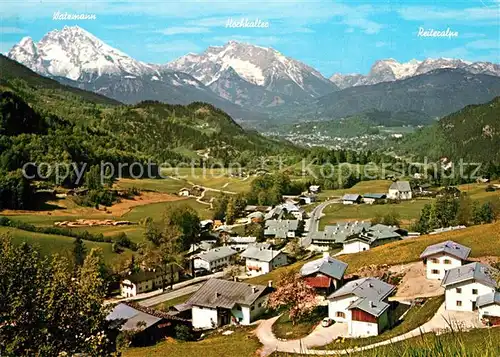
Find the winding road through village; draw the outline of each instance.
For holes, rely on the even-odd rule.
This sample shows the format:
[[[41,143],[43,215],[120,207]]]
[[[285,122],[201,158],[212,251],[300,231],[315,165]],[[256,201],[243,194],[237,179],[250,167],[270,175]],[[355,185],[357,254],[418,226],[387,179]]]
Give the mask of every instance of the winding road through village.
[[[347,334],[347,324],[343,323],[335,323],[331,326],[326,328],[318,325],[312,333],[302,339],[296,340],[281,340],[276,338],[272,331],[272,326],[279,317],[276,317],[266,320],[260,322],[255,332],[259,340],[264,345],[261,349],[261,356],[267,356],[276,351],[290,353],[296,353],[312,355],[343,355],[370,349],[415,337],[425,333],[433,332],[439,334],[450,331],[450,327],[456,330],[464,330],[484,327],[479,320],[476,313],[470,312],[446,311],[444,302],[434,316],[429,321],[418,328],[401,335],[388,340],[362,347],[339,350],[325,350],[313,349],[313,347],[323,346],[334,341],[337,337],[345,337]]]

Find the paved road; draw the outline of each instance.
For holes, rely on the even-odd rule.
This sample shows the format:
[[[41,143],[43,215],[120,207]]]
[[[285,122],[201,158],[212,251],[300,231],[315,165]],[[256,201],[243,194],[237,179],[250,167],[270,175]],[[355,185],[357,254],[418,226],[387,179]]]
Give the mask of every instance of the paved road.
[[[326,201],[322,203],[317,206],[311,211],[309,221],[308,227],[308,231],[307,236],[301,239],[301,243],[302,247],[306,248],[310,246],[312,242],[312,238],[313,234],[319,230],[319,221],[322,216],[324,208],[331,204],[338,203],[340,202],[339,199],[332,200]]]
[[[224,276],[224,272],[218,272],[213,274],[202,276],[192,279],[175,284],[174,283],[173,289],[146,299],[139,302],[139,304],[143,306],[150,307],[175,298],[192,293],[199,289],[204,282],[209,279],[214,278],[220,278]]]
[[[362,347],[339,350],[317,350],[309,348],[327,344],[338,337],[346,336],[347,330],[347,324],[343,323],[336,323],[326,329],[319,326],[309,335],[299,340],[280,341],[272,334],[272,326],[278,317],[262,321],[259,325],[256,331],[257,337],[264,346],[261,350],[261,356],[267,356],[276,351],[314,355],[340,355],[351,354],[415,337],[425,333],[432,332],[438,334],[450,332],[450,327],[456,330],[465,330],[485,327],[480,322],[476,312],[468,312],[446,311],[444,302],[434,316],[428,322],[417,328],[411,331],[388,340]]]
[[[139,302],[139,305],[147,307],[151,307],[172,299],[180,297],[188,294],[193,293],[199,289],[204,283],[198,283],[193,285],[192,285],[179,289],[165,292],[160,295],[155,296]]]

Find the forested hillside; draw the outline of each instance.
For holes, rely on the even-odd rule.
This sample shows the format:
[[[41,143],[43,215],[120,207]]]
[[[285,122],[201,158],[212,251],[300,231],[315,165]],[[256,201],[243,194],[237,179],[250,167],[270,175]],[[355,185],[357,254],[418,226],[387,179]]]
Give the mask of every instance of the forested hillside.
[[[172,165],[193,160],[199,164],[202,160],[227,162],[231,160],[240,160],[247,163],[260,157],[279,154],[296,154],[299,150],[290,144],[265,138],[257,133],[245,131],[225,113],[209,104],[195,103],[186,106],[147,101],[133,106],[125,105],[98,95],[62,85],[54,81],[40,76],[13,61],[0,56],[0,111],[2,115],[0,122],[0,198],[6,207],[23,208],[28,201],[26,188],[28,187],[18,171],[28,162],[69,163],[85,164],[87,168],[96,165],[103,161],[115,164],[119,163],[146,162],[150,160],[159,164],[165,161]],[[75,182],[69,178],[64,184],[71,185]]]
[[[470,162],[495,163],[500,163],[500,96],[487,103],[479,105],[470,105],[454,113],[443,118],[435,125],[422,129],[394,144],[402,152],[420,157],[427,156],[434,159],[445,156],[455,160],[463,159]]]

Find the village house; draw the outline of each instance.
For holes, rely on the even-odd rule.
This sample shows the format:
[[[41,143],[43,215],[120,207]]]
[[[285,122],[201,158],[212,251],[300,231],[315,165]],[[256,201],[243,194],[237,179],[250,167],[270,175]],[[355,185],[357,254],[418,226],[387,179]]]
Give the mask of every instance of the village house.
[[[357,204],[361,203],[362,199],[361,195],[357,194],[345,194],[342,198],[342,202],[344,205]]]
[[[299,220],[303,220],[306,214],[304,209],[296,204],[292,202],[286,202],[275,207],[267,213],[265,214],[264,219],[266,220],[277,219],[279,220],[285,218],[286,214],[292,215],[295,219]]]
[[[279,250],[266,249],[266,248],[250,246],[248,249],[241,253],[241,257],[246,259],[245,263],[247,275],[254,276],[270,273],[269,272],[278,267],[283,266],[287,264],[287,255]]]
[[[182,268],[176,264],[172,264],[167,267],[165,274],[162,269],[146,270],[140,270],[139,272],[131,273],[123,278],[120,282],[120,295],[123,297],[132,297],[142,293],[144,293],[165,287],[172,283],[172,277],[173,279],[173,284],[179,281],[180,272]]]
[[[210,279],[198,290],[193,294],[187,302],[192,308],[192,324],[195,329],[211,329],[230,324],[235,324],[248,325],[257,320],[266,310],[265,304],[269,295],[273,290],[269,281],[268,286],[258,285],[254,285],[242,282],[229,281],[218,279]]]
[[[264,206],[252,205],[248,205],[246,206],[245,206],[244,210],[246,213],[259,212],[265,213],[270,211],[273,208],[270,206]]]
[[[317,194],[319,193],[321,189],[319,185],[310,185],[309,188],[309,192],[313,194]]]
[[[497,282],[492,276],[493,268],[481,263],[475,262],[447,270],[441,284],[445,289],[445,306],[446,310],[463,311],[474,311],[478,308],[477,303],[478,298],[495,292],[497,288]]]
[[[344,240],[342,254],[350,254],[357,253],[371,249],[378,246],[403,239],[400,233],[398,233],[399,227],[393,227],[381,225],[379,224],[361,232],[353,235]]]
[[[374,193],[368,193],[363,195],[363,202],[367,204],[372,204],[380,202],[383,202],[387,197],[387,195],[386,194]]]
[[[249,246],[256,243],[257,239],[256,237],[246,237],[237,236],[233,237],[230,237],[226,239],[225,244],[226,245],[239,252],[246,250]]]
[[[127,331],[134,332],[132,343],[133,346],[144,346],[151,345],[158,341],[163,339],[167,336],[175,336],[175,327],[179,325],[189,326],[189,320],[156,310],[144,307],[137,304],[127,302],[116,305],[111,312],[107,315],[106,320],[110,321],[110,327],[116,326],[123,332]]]
[[[325,252],[322,258],[306,263],[301,268],[300,273],[307,285],[315,289],[318,293],[326,295],[334,291],[342,286],[344,281],[344,275],[348,265],[341,261],[335,259],[329,256],[329,253]]]
[[[478,310],[479,315],[479,319],[485,322],[495,326],[500,325],[500,291],[496,291],[478,297],[476,303]]]
[[[191,193],[190,189],[188,188],[181,188],[178,193],[179,196],[185,197],[189,197]]]
[[[237,251],[227,246],[220,247],[214,248],[198,254],[194,258],[194,269],[204,269],[210,272],[220,269],[232,263],[237,253]]]
[[[329,303],[328,308],[330,318],[337,322],[348,324],[348,333],[350,337],[362,337],[375,336],[381,333],[384,329],[388,328],[390,323],[389,316],[390,304],[388,301],[389,296],[395,291],[395,287],[380,280],[373,278],[363,278],[349,282],[328,296]]]
[[[387,197],[390,199],[399,200],[408,200],[412,199],[412,192],[409,181],[397,181],[392,183],[389,189]]]
[[[297,197],[299,201],[300,204],[304,204],[307,205],[317,201],[317,197],[316,195],[307,193],[308,194],[303,194]]]
[[[470,248],[449,240],[447,241],[428,246],[420,256],[426,269],[426,278],[432,280],[439,280],[443,279],[447,270],[464,265],[467,261],[471,250]]]
[[[282,239],[289,238],[295,238],[298,228],[299,220],[288,220],[266,220],[265,225],[264,235],[269,238],[278,238]]]
[[[359,221],[348,222],[325,226],[324,231],[320,231],[312,233],[310,250],[319,251],[328,251],[335,247],[341,247],[346,239],[354,234],[359,233],[370,228],[371,222]]]

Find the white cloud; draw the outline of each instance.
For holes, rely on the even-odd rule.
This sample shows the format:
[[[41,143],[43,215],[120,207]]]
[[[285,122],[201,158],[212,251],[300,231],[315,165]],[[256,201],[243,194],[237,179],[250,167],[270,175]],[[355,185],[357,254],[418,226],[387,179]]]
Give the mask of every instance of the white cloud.
[[[487,35],[483,33],[468,32],[466,33],[460,34],[460,37],[463,38],[467,39],[468,38],[479,38],[484,37]]]
[[[360,28],[367,33],[375,33],[379,31],[382,25],[371,18],[379,12],[388,12],[387,8],[382,9],[378,6],[353,6],[328,0],[318,1],[313,4],[298,0],[275,0],[258,4],[248,1],[218,1],[208,0],[164,2],[153,1],[141,2],[134,0],[115,1],[89,0],[78,2],[70,2],[59,0],[54,0],[40,4],[40,0],[26,0],[2,9],[1,18],[17,18],[21,15],[23,19],[46,18],[51,16],[56,11],[95,13],[99,16],[107,15],[134,16],[148,16],[169,18],[177,20],[192,20],[195,26],[206,27],[199,22],[204,20],[206,26],[211,26],[209,22],[216,21],[211,25],[223,26],[228,17],[243,17],[251,19],[257,18],[266,21],[281,20],[291,25],[300,26],[337,20],[352,27]]]
[[[139,24],[129,24],[127,25],[111,25],[103,26],[107,29],[114,30],[124,30],[133,29],[141,27]]]
[[[185,34],[191,34],[206,33],[210,32],[208,28],[204,27],[186,27],[181,26],[177,27],[172,27],[161,30],[158,30],[157,32],[168,36],[172,35]]]
[[[201,50],[201,48],[193,42],[184,40],[176,40],[172,41],[169,41],[165,43],[160,43],[156,42],[146,43],[145,47],[151,52],[158,53],[164,53],[167,55],[170,53],[182,53],[182,54],[190,52],[197,52]]]
[[[230,36],[216,36],[211,38],[207,38],[206,41],[212,44],[215,43],[224,44],[231,40],[247,43],[250,43],[254,45],[267,46],[271,46],[283,41],[285,39],[274,36],[258,36],[236,35]]]
[[[12,27],[7,26],[3,27],[0,27],[0,34],[21,34],[26,33],[26,31],[18,27]]]
[[[387,46],[388,44],[387,42],[379,41],[378,40],[375,44],[375,48],[376,47],[378,48]]]
[[[489,40],[485,39],[483,40],[478,40],[471,42],[466,45],[466,47],[473,49],[484,50],[491,49],[495,49],[500,50],[500,41],[496,40]]]
[[[428,21],[446,21],[446,23],[455,23],[475,25],[493,25],[498,24],[499,18],[498,7],[474,7],[462,9],[455,9],[438,7],[422,6],[412,6],[401,9],[398,11],[401,17],[406,20],[423,22]]]

